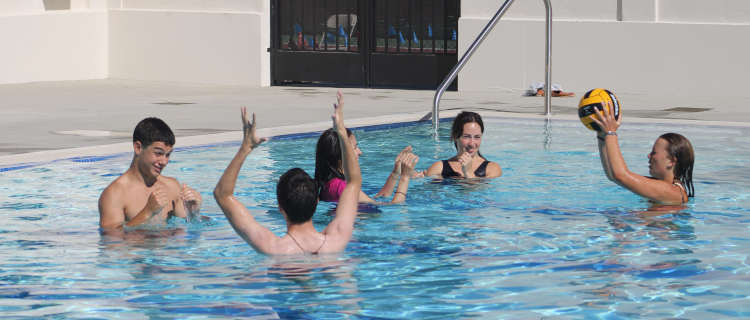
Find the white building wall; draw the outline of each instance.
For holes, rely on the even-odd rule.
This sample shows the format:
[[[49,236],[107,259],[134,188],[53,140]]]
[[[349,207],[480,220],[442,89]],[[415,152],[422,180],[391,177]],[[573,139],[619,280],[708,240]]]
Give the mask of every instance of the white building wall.
[[[261,86],[270,84],[270,54],[266,51],[270,44],[270,0],[0,0],[0,41],[3,45],[0,55],[0,84],[45,81],[121,78],[160,81]]]
[[[555,21],[614,21],[618,20],[629,21],[650,21],[684,23],[746,24],[750,24],[750,1],[746,0],[551,0]],[[461,2],[461,18],[482,18],[490,19],[506,0],[475,0]],[[545,19],[545,8],[542,0],[516,0],[503,19]],[[622,12],[622,19],[617,15]]]
[[[708,23],[729,24],[750,24],[750,1],[746,0],[658,0],[659,21],[666,22]]]
[[[118,0],[121,10],[109,11],[112,18],[110,33],[110,77],[158,81],[260,86],[270,85],[270,53],[266,52],[270,44],[270,0]]]
[[[727,85],[735,87],[749,87],[750,62],[745,57],[750,48],[750,25],[750,0],[617,0],[595,1],[573,0],[553,0],[552,83],[561,84],[566,91],[583,92],[598,87],[605,87],[615,92],[641,94],[750,97],[750,90],[727,90]],[[459,74],[459,90],[520,91],[526,89],[530,83],[544,81],[545,11],[543,1],[529,1],[517,0]],[[465,52],[504,1],[462,1],[462,16],[459,21],[459,56]]]
[[[2,0],[0,3],[0,15],[16,15],[23,14],[40,13],[45,11],[43,0]]]
[[[262,0],[122,0],[122,9],[154,10],[165,11],[184,11],[207,12],[258,13],[262,13],[264,8]]]
[[[87,12],[54,11],[29,14],[20,14],[0,15],[0,66],[0,84],[45,81],[100,79],[107,77],[107,50],[106,45],[107,11]]]
[[[617,6],[618,0],[551,0],[555,20],[615,20],[617,13]],[[479,19],[484,18],[489,19],[494,16],[505,0],[465,0],[461,2],[461,17],[466,18]],[[544,2],[541,0],[516,0],[506,14],[503,19],[545,19],[546,15]]]
[[[221,84],[269,85],[270,0],[0,0],[0,83],[116,78]],[[726,90],[726,84],[741,88],[750,86],[743,76],[750,70],[747,60],[742,54],[749,50],[750,0],[552,0],[554,18],[553,81],[572,91],[584,91],[596,86],[605,86],[617,92],[692,95],[750,96],[747,90]],[[459,90],[522,90],[531,82],[543,80],[544,8],[543,0],[517,0],[500,23],[460,74]],[[462,16],[459,22],[459,53],[464,52],[505,0],[468,0],[461,3]]]
[[[618,13],[617,20],[622,21],[629,21],[652,22],[657,21],[658,7],[657,0],[629,0],[625,1],[621,0],[618,3]]]
[[[261,86],[261,57],[258,48],[261,37],[261,15],[256,13],[223,13],[127,10],[110,10],[109,15],[109,77],[116,78],[155,81],[201,83]]]

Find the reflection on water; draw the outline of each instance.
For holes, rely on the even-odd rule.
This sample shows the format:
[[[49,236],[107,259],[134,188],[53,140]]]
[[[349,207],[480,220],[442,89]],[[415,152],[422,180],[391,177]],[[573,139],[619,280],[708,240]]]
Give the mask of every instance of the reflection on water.
[[[210,194],[237,147],[188,150],[174,153],[165,173],[203,193],[203,214],[213,218],[209,223],[189,224],[178,219],[153,230],[99,230],[96,202],[103,188],[129,165],[127,157],[91,163],[56,162],[45,166],[0,173],[0,248],[0,313],[3,317],[126,318],[253,317],[263,319],[292,318],[469,318],[716,318],[747,317],[745,301],[750,294],[748,191],[746,184],[748,148],[739,148],[750,142],[747,133],[731,128],[684,127],[667,128],[625,123],[620,133],[622,149],[631,171],[647,173],[646,154],[658,135],[669,130],[686,134],[696,149],[696,197],[684,206],[654,205],[608,181],[601,171],[594,133],[574,121],[505,120],[487,119],[481,154],[503,166],[503,178],[477,182],[413,179],[405,204],[371,208],[359,216],[352,242],[345,253],[333,255],[278,257],[258,255],[234,233]],[[262,224],[280,235],[286,230],[274,196],[277,177],[292,166],[314,172],[314,138],[270,142],[249,158],[239,176],[236,195]],[[421,159],[418,170],[456,153],[443,130],[440,141],[433,141],[426,125],[385,131],[356,133],[361,150],[365,193],[376,194],[390,171],[393,157],[409,143]],[[321,203],[312,222],[320,229],[331,221],[334,204]],[[721,137],[732,137],[732,144],[721,144]]]
[[[691,215],[687,211],[688,207],[681,205],[668,205],[649,203],[649,206],[643,210],[627,212],[628,213],[615,213],[607,214],[608,222],[612,227],[615,235],[621,237],[623,242],[631,241],[630,239],[639,239],[642,237],[648,237],[653,239],[670,240],[690,240],[695,239],[693,223],[690,221]]]

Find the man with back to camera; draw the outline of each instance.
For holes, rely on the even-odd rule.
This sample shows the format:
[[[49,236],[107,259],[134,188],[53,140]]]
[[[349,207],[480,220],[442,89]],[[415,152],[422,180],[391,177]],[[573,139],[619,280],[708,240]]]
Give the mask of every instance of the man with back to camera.
[[[219,181],[214,191],[214,197],[235,231],[258,252],[268,254],[325,253],[343,252],[351,238],[357,213],[358,197],[361,189],[362,179],[358,162],[349,141],[343,121],[343,110],[344,102],[343,95],[338,91],[338,104],[334,104],[333,127],[339,136],[343,157],[343,163],[346,186],[339,200],[335,217],[322,232],[318,232],[311,221],[318,202],[319,187],[313,178],[300,168],[290,169],[280,177],[276,190],[279,209],[286,221],[287,227],[286,235],[279,237],[258,223],[246,207],[235,198],[233,194],[239,172],[247,156],[263,142],[269,139],[256,137],[256,118],[254,113],[252,124],[248,119],[246,108],[242,108],[242,116],[244,136],[243,142],[237,154],[233,159]]]
[[[134,227],[156,222],[164,223],[173,216],[188,218],[198,217],[202,199],[199,193],[174,179],[160,174],[168,163],[175,143],[174,134],[165,122],[157,118],[145,118],[137,124],[133,134],[134,156],[129,169],[114,181],[104,190],[99,199],[100,227],[121,229],[125,226]],[[190,212],[186,213],[184,202],[188,203]]]

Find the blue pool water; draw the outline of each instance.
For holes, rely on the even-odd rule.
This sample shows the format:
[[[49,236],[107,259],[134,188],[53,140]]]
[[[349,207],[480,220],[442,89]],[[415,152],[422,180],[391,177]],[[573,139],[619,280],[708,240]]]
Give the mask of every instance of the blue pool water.
[[[352,242],[343,255],[273,257],[256,254],[229,226],[210,193],[238,147],[200,148],[176,152],[164,173],[190,185],[204,194],[203,214],[213,218],[209,225],[191,225],[175,220],[164,229],[102,232],[98,228],[97,198],[104,188],[130,165],[130,156],[93,158],[90,162],[62,161],[0,173],[0,317],[107,318],[150,319],[230,317],[287,318],[550,318],[624,319],[629,318],[684,318],[701,319],[750,317],[750,243],[749,128],[625,123],[619,133],[623,153],[632,172],[647,174],[647,154],[659,134],[672,131],[686,135],[695,147],[697,160],[695,172],[696,196],[685,208],[655,206],[608,181],[600,168],[595,135],[577,122],[488,118],[481,153],[503,166],[503,177],[476,185],[436,183],[429,179],[413,180],[406,204],[383,207],[359,217]],[[288,168],[299,167],[313,173],[315,138],[271,141],[250,156],[240,175],[236,193],[263,225],[280,235],[286,230],[275,200],[275,179]],[[398,151],[410,143],[421,158],[418,168],[425,169],[434,161],[455,154],[445,135],[438,143],[430,138],[428,125],[357,133],[366,192],[372,195],[383,185]],[[330,219],[331,204],[321,203],[313,221],[321,229]]]

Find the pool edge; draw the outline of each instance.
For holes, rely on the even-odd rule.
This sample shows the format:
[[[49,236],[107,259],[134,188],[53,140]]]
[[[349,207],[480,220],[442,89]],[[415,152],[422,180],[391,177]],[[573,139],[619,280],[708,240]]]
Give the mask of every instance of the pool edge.
[[[62,149],[0,156],[0,173],[39,166],[50,163],[63,161],[80,162],[93,162],[122,157],[132,154],[132,142]],[[383,116],[369,117],[346,120],[347,127],[356,131],[368,131],[385,129],[429,123],[431,119],[430,113],[426,114],[420,112]],[[221,147],[239,145],[242,139],[242,130],[221,133],[181,137],[177,139],[175,146],[176,152],[212,147]],[[260,135],[275,140],[282,140],[312,137],[331,127],[331,121],[257,129]],[[451,120],[461,111],[451,110],[441,112],[439,117],[443,120]]]
[[[132,153],[132,142],[72,148],[0,156],[0,173],[15,170],[33,167],[53,162],[63,161],[82,162],[93,162],[126,156]],[[397,127],[428,123],[431,118],[430,113],[425,114],[421,112],[351,119],[346,121],[348,127],[354,130],[362,130],[366,131],[387,129]],[[242,132],[238,130],[222,133],[180,137],[175,146],[175,151],[183,151],[202,148],[238,145],[242,138]],[[257,129],[260,135],[275,139],[293,139],[311,137],[331,127],[330,121],[313,123]],[[625,123],[660,124],[677,124],[728,127],[750,127],[750,123],[711,121],[643,118],[627,118]],[[569,121],[579,120],[576,115],[557,115],[550,117],[543,115],[495,111],[474,110],[485,117],[509,119],[545,119]],[[447,110],[440,112],[440,119],[447,120],[454,118],[461,110]]]

